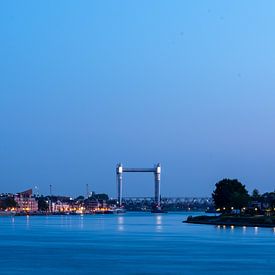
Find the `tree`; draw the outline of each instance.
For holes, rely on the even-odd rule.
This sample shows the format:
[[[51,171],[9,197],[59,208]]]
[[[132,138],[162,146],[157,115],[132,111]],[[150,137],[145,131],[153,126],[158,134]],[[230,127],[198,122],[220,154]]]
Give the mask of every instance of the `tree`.
[[[103,194],[94,194],[93,198],[94,198],[100,201],[108,201],[109,199],[109,198],[107,194],[101,193]]]
[[[18,206],[16,202],[13,197],[8,197],[10,196],[6,197],[3,199],[1,199],[1,207],[2,209],[15,208]]]
[[[38,198],[38,210],[41,211],[48,211],[49,207],[49,205],[45,197],[42,196]]]
[[[254,189],[252,193],[252,198],[254,201],[258,201],[261,197],[260,192],[259,194],[259,190],[255,189]]]
[[[243,184],[238,181],[237,179],[224,179],[215,184],[216,188],[212,194],[212,197],[214,201],[215,207],[220,209],[223,212],[227,212],[231,210],[232,208],[241,210],[242,208],[247,206],[250,199],[248,192]]]
[[[84,196],[77,196],[79,197],[75,198],[75,202],[76,201],[84,200]]]

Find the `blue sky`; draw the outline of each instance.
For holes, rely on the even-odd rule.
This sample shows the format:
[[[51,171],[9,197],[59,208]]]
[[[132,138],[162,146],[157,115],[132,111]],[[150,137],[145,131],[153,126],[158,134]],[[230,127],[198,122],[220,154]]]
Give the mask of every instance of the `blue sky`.
[[[275,1],[69,1],[0,1],[0,8],[0,168],[0,192],[16,192],[37,185],[41,193],[47,194],[51,183],[54,193],[73,195],[85,193],[85,184],[89,184],[91,190],[108,193],[115,197],[115,167],[118,162],[130,167],[149,167],[160,161],[162,168],[162,196],[210,196],[216,182],[223,177],[238,178],[251,190],[256,187],[262,192],[274,190],[275,176],[275,90],[275,50]],[[125,175],[124,196],[149,196],[153,194],[153,175]]]

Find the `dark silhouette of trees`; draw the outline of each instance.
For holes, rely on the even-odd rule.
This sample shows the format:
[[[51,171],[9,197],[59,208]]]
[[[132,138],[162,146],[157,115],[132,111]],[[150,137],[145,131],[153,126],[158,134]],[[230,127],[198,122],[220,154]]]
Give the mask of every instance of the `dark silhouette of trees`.
[[[42,196],[38,198],[38,210],[41,211],[48,211],[49,209],[49,203],[48,203],[46,198]]]
[[[5,210],[6,209],[11,208],[15,208],[17,207],[17,203],[15,201],[13,197],[8,196],[8,197],[1,198],[0,204],[0,208]]]
[[[252,197],[251,195],[252,200],[257,201],[258,201],[262,198],[261,197],[260,193],[258,189],[254,189],[252,192]]]
[[[83,201],[85,199],[84,196],[81,195],[76,198],[75,197],[75,201]]]
[[[108,195],[103,193],[101,194],[94,194],[92,197],[100,201],[108,201],[109,199]]]
[[[247,190],[246,190],[245,186],[236,179],[224,179],[216,183],[216,188],[212,194],[212,196],[216,208],[220,209],[221,212],[229,212],[233,209],[237,209],[241,210],[243,207],[247,207],[248,204],[250,200],[250,197]]]

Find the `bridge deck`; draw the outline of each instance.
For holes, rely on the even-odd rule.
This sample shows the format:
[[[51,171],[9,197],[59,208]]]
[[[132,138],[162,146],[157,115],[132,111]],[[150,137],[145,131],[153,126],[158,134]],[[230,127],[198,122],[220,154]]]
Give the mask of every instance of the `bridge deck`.
[[[123,168],[123,172],[156,172],[156,169],[154,168]]]

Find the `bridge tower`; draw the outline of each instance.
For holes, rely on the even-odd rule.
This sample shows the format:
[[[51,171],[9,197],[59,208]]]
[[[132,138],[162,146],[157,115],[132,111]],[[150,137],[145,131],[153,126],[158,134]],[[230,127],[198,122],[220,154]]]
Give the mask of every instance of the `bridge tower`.
[[[122,176],[124,172],[150,172],[154,173],[155,181],[155,186],[154,184],[155,190],[154,195],[155,203],[157,207],[160,207],[160,182],[161,170],[161,166],[159,163],[154,166],[154,168],[124,168],[121,163],[119,163],[116,168],[117,180],[117,187],[118,203],[120,207],[122,204]]]

